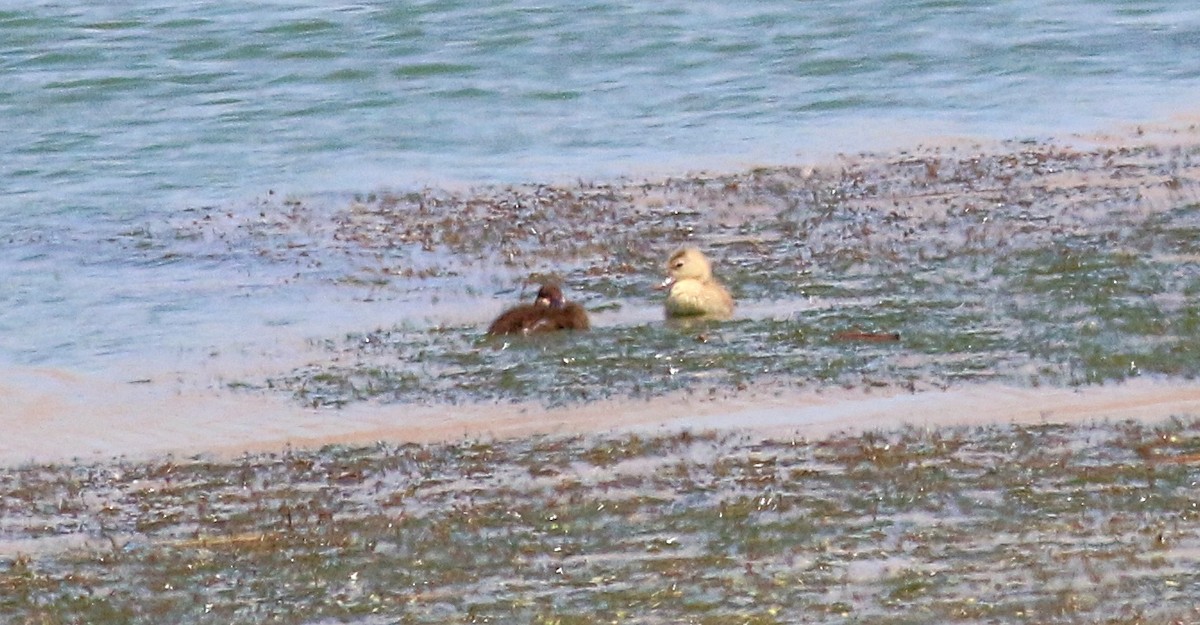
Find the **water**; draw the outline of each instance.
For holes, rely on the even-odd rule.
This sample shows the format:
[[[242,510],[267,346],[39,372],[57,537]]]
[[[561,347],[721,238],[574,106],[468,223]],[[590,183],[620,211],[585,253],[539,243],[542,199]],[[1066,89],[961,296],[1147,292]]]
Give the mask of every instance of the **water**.
[[[248,216],[267,195],[304,197],[432,186],[604,178],[819,159],[832,153],[906,145],[945,135],[999,138],[1058,136],[1193,112],[1200,85],[1200,9],[1186,2],[1013,0],[989,3],[950,0],[726,3],[661,0],[589,3],[461,2],[352,3],[34,2],[0,8],[0,276],[0,362],[15,367],[44,366],[132,375],[131,364],[182,360],[396,320],[388,299],[408,299],[409,313],[430,302],[428,294],[372,293],[312,281],[289,281],[285,268],[242,256],[159,256],[129,243],[138,229],[160,234],[190,209],[207,208]]]

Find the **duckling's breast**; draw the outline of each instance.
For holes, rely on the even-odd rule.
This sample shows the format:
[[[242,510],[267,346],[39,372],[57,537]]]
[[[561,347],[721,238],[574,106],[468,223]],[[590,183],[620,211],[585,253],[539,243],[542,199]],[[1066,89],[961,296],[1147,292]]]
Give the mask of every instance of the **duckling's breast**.
[[[702,316],[727,317],[732,314],[732,302],[727,292],[721,285],[713,283],[707,283],[696,280],[682,280],[673,285],[666,300],[666,311],[669,316]]]

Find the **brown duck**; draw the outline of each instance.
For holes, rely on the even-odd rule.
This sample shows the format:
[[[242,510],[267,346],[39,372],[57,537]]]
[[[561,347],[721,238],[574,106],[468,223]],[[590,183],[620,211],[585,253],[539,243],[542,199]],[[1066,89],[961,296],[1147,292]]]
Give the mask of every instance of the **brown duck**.
[[[589,330],[590,324],[585,309],[577,303],[565,301],[562,291],[558,286],[551,284],[541,286],[534,303],[520,305],[507,310],[494,320],[488,330],[488,335],[519,334],[537,334],[562,330]]]

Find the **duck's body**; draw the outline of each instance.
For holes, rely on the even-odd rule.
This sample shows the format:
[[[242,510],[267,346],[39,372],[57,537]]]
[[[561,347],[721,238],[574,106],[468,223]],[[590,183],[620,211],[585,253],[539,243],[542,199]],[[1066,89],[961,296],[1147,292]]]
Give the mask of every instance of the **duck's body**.
[[[537,334],[562,330],[587,330],[591,327],[587,314],[583,307],[576,303],[566,302],[560,288],[554,285],[543,285],[539,291],[534,303],[517,306],[504,312],[492,322],[488,330],[488,335],[517,334]]]
[[[666,266],[668,277],[663,284],[664,288],[670,287],[665,303],[665,313],[668,318],[693,317],[702,317],[718,319],[728,319],[733,315],[734,301],[726,288],[712,275],[710,262],[698,249],[689,247],[680,250],[671,255]]]

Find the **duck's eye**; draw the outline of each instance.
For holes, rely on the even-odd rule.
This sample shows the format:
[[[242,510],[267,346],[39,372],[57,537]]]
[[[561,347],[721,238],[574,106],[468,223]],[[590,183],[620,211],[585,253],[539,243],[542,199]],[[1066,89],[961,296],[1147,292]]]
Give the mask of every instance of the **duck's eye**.
[[[681,261],[676,261],[678,262],[674,263],[674,268],[678,269],[679,268],[680,268],[685,264]]]

